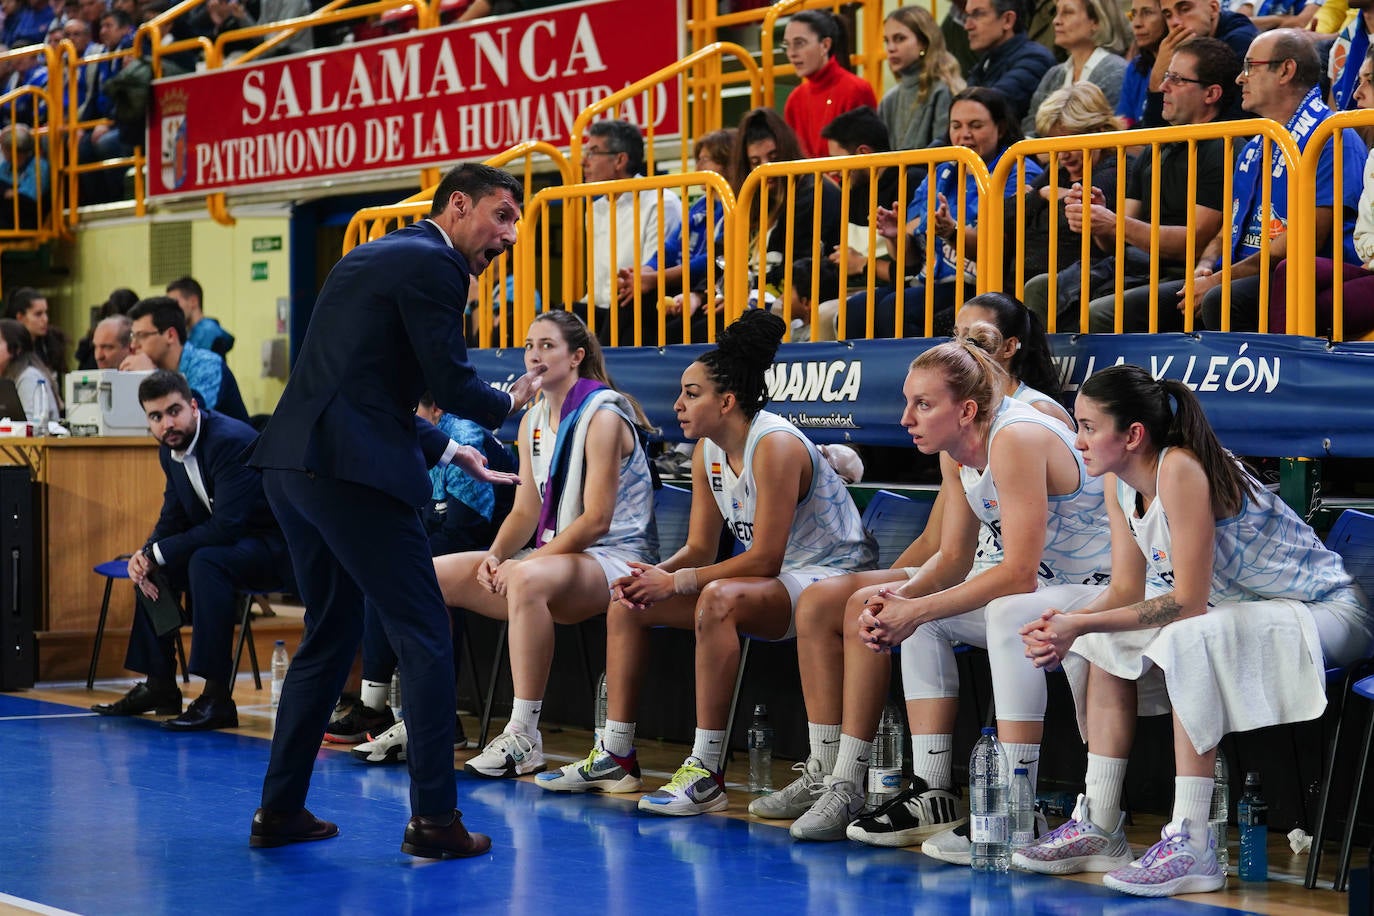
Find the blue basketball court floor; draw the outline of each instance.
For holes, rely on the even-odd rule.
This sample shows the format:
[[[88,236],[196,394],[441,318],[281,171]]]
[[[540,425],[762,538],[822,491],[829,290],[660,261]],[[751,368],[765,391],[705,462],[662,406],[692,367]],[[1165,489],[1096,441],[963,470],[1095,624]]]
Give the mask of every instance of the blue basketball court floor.
[[[405,767],[368,767],[339,752],[320,752],[309,803],[315,814],[340,823],[341,835],[332,840],[271,850],[252,850],[246,840],[269,750],[266,739],[231,733],[168,734],[151,719],[111,719],[18,695],[0,693],[0,909],[92,914],[309,913],[691,913],[940,914],[1235,913],[1197,899],[1154,901],[1124,897],[1089,883],[1017,873],[992,878],[901,850],[878,850],[851,843],[797,844],[782,827],[727,817],[664,818],[639,815],[631,798],[553,796],[526,780],[491,782],[457,774],[465,823],[494,837],[493,852],[476,860],[432,862],[411,858],[398,850],[408,809]]]

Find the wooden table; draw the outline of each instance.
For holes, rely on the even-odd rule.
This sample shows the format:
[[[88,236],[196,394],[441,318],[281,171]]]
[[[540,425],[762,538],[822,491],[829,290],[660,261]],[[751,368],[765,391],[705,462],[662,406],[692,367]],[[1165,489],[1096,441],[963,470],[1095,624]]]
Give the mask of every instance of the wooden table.
[[[41,581],[37,621],[40,679],[75,677],[85,672],[106,580],[92,572],[96,564],[142,547],[158,516],[165,481],[157,459],[157,442],[150,436],[134,437],[0,438],[0,464],[28,466],[37,485],[35,531],[41,547]],[[101,672],[119,672],[133,610],[132,589],[117,585],[112,595]]]

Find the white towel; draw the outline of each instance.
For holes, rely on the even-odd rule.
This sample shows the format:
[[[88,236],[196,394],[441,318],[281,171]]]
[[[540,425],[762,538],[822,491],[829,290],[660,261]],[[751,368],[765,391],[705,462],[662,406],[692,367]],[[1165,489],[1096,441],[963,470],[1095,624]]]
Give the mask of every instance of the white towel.
[[[573,431],[566,478],[557,510],[556,521],[556,531],[562,531],[582,514],[584,508],[583,499],[586,438],[592,419],[599,410],[606,408],[614,410],[629,423],[634,423],[632,409],[624,395],[613,389],[606,388],[597,391],[588,397]]]

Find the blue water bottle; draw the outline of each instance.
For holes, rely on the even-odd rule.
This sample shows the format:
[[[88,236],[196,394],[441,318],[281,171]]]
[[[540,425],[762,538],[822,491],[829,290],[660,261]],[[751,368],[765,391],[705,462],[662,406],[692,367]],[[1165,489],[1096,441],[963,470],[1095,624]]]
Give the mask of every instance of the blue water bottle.
[[[1240,832],[1240,858],[1239,875],[1242,881],[1253,882],[1267,882],[1268,872],[1267,843],[1268,828],[1267,821],[1268,807],[1263,798],[1260,776],[1257,772],[1248,772],[1245,781],[1245,793],[1238,804],[1237,815]]]

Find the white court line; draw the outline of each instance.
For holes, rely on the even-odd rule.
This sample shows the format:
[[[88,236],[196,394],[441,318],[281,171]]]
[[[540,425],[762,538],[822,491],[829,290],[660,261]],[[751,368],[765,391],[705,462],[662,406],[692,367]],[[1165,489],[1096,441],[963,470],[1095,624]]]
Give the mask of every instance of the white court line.
[[[21,898],[2,893],[0,893],[0,904],[7,904],[27,911],[54,916],[79,916],[69,911],[64,910]]]
[[[11,716],[0,716],[0,722],[57,718],[66,718],[95,717],[97,714],[93,712],[78,712],[76,713],[64,713],[42,714]]]

